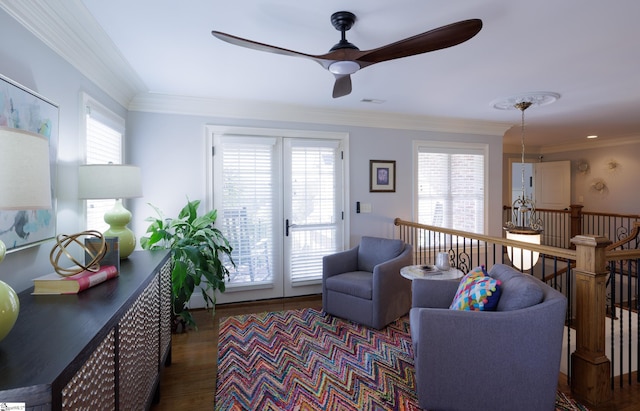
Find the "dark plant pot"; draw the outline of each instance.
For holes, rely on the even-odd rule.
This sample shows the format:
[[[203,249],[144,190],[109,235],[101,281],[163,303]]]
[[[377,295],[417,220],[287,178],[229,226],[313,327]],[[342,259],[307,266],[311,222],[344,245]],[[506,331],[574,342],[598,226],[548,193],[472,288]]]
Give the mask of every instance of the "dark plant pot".
[[[187,331],[187,325],[185,320],[179,316],[174,315],[172,319],[171,326],[171,330],[172,334],[176,334],[183,333]]]

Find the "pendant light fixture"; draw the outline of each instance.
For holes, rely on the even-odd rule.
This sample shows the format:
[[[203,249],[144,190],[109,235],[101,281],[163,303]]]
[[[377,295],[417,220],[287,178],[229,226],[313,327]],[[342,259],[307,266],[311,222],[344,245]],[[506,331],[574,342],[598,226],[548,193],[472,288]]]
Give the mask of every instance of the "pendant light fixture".
[[[541,244],[541,233],[543,229],[543,221],[537,216],[533,194],[527,197],[525,189],[525,110],[533,106],[539,106],[549,104],[557,100],[560,96],[556,93],[542,92],[536,92],[500,100],[493,103],[494,107],[500,109],[517,109],[521,111],[521,180],[522,186],[520,196],[513,201],[511,219],[505,223],[506,238],[512,240],[535,244]],[[538,261],[539,253],[525,250],[515,247],[507,247],[507,253],[514,266],[524,271],[532,268]]]

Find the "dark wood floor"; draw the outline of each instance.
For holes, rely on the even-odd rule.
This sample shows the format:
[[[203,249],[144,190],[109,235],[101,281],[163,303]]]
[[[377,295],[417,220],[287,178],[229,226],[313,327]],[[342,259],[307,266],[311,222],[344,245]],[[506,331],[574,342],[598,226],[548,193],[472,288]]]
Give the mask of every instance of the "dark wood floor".
[[[192,330],[185,333],[173,335],[172,350],[172,365],[164,369],[161,380],[161,389],[160,402],[152,407],[152,411],[195,410],[213,410],[216,385],[218,330],[218,319],[226,316],[268,311],[276,311],[309,307],[321,309],[321,296],[304,297],[272,300],[249,303],[220,305],[216,308],[215,317],[210,310],[194,310],[193,314],[198,326],[198,331]],[[629,386],[625,383],[625,387],[621,388],[616,384],[613,401],[603,406],[589,408],[594,411],[640,411],[640,383]],[[559,388],[564,392],[570,393],[565,376],[560,376]]]

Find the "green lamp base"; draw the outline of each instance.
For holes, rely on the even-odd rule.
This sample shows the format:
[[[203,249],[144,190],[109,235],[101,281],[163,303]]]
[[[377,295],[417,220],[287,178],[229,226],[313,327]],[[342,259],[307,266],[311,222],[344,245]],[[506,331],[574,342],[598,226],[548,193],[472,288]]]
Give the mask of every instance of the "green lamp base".
[[[17,319],[19,312],[19,300],[17,295],[13,289],[7,284],[0,280],[0,341],[2,341],[9,333],[13,327]],[[0,240],[0,262],[4,259],[6,248],[4,243]]]
[[[118,199],[112,209],[105,213],[104,218],[105,222],[110,225],[110,228],[103,233],[105,237],[119,237],[119,247],[120,259],[126,259],[134,251],[136,244],[136,239],[134,233],[126,226],[130,221],[132,216],[131,212],[124,208],[122,204],[122,200]]]

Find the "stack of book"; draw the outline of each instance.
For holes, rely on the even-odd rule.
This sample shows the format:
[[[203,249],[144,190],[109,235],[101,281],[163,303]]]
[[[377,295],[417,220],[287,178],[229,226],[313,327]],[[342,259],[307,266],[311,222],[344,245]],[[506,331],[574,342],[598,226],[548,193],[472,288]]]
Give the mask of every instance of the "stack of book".
[[[98,269],[86,270],[70,276],[63,276],[55,272],[33,279],[34,285],[33,295],[70,294],[75,294],[102,283],[110,279],[118,277],[120,269],[119,244],[117,237],[107,237],[106,240],[107,251],[101,261]],[[99,247],[101,243],[101,239],[91,238],[85,239],[85,246],[95,254],[95,248]],[[84,256],[86,261],[92,261],[92,256],[88,254]]]
[[[102,266],[96,271],[85,271],[69,276],[62,276],[55,272],[39,277],[33,280],[34,284],[34,291],[31,293],[35,295],[58,294],[76,294],[91,287],[104,282],[119,275],[117,267],[112,265]]]

